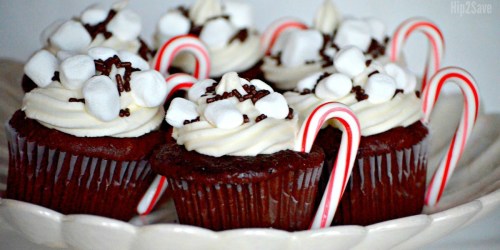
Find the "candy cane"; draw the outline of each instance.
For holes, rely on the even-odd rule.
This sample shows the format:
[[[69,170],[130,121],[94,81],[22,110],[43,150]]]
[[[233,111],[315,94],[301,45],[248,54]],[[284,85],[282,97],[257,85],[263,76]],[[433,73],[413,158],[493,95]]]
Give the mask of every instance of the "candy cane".
[[[343,133],[340,148],[324,194],[321,201],[310,228],[313,229],[328,227],[332,221],[336,210],[347,184],[347,181],[351,173],[359,144],[361,135],[360,126],[359,122],[351,110],[345,105],[338,103],[329,102],[316,107],[303,124],[299,132],[299,136],[295,146],[295,151],[310,152],[315,139],[318,132],[326,121],[331,118],[337,119],[343,127]]]
[[[430,46],[422,80],[422,90],[424,89],[429,79],[435,72],[439,70],[444,53],[445,45],[442,33],[436,25],[430,21],[420,18],[410,18],[402,23],[396,30],[389,44],[388,52],[390,60],[394,62],[398,61],[405,43],[408,38],[413,32],[418,31],[424,33],[430,42]]]
[[[459,86],[464,98],[464,107],[459,126],[455,133],[443,159],[433,176],[429,184],[425,198],[426,205],[433,206],[438,203],[449,179],[453,172],[462,154],[467,141],[477,118],[479,107],[479,97],[477,87],[474,79],[468,72],[463,69],[455,67],[448,67],[440,70],[431,78],[423,93],[423,109],[424,117],[422,121],[425,123],[429,122],[430,115],[440,93],[442,86],[449,81],[453,81]]]
[[[262,35],[261,40],[261,45],[264,50],[266,55],[269,55],[272,48],[275,43],[280,35],[285,31],[291,29],[307,29],[307,26],[302,22],[296,19],[292,18],[282,18],[275,21],[266,29]]]
[[[205,79],[209,77],[210,69],[210,59],[208,51],[205,45],[196,37],[192,35],[180,35],[172,38],[163,44],[156,54],[153,60],[153,68],[166,76],[168,74],[168,70],[172,64],[173,60],[179,53],[184,52],[189,52],[193,54],[195,58],[195,68],[193,75],[198,79]]]
[[[142,215],[146,215],[150,213],[168,186],[168,182],[164,176],[157,175],[155,179],[141,199],[137,207],[138,214]],[[187,90],[192,87],[197,80],[192,76],[188,74],[182,73],[177,73],[171,75],[166,78],[167,86],[167,100],[170,100],[174,93],[180,90]]]

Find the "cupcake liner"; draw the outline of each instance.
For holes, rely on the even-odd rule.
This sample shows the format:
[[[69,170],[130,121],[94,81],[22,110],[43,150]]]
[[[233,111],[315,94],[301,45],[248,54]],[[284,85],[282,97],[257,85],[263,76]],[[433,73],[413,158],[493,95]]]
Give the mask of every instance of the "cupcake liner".
[[[33,141],[29,141],[7,123],[5,127],[9,146],[9,173],[7,181],[6,197],[36,204],[53,209],[65,214],[78,214],[78,213],[99,215],[124,220],[130,219],[135,213],[135,207],[155,176],[151,170],[149,162],[145,160],[133,161],[118,161],[73,154],[56,149],[52,149]]]
[[[168,177],[169,188],[172,192],[180,223],[194,225],[217,230],[240,228],[270,227],[292,231],[308,229],[313,215],[314,203],[317,192],[319,178],[322,170],[322,165],[296,170],[291,170],[285,173],[262,181],[238,184],[234,183],[226,183],[208,184]]]
[[[428,154],[428,136],[419,143],[407,148],[384,154],[361,158],[357,158],[347,187],[337,210],[333,223],[334,225],[343,224],[368,225],[379,222],[421,213],[424,203],[424,198],[426,186],[426,177]]]

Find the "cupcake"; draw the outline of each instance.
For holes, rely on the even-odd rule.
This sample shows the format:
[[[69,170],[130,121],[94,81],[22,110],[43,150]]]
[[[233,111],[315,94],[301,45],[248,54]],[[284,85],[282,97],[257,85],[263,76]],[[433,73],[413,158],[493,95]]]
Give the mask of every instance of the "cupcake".
[[[191,34],[197,37],[206,44],[209,50],[211,59],[211,69],[210,78],[219,79],[225,72],[236,71],[242,77],[250,79],[258,79],[262,78],[262,73],[260,69],[261,61],[263,54],[260,44],[260,35],[253,26],[252,17],[252,9],[248,4],[238,1],[202,0],[198,0],[189,8],[181,7],[167,11],[159,20],[156,29],[155,39],[157,48],[159,47],[172,37],[180,35]],[[193,72],[194,59],[189,55],[180,55],[173,63],[173,67],[171,73],[180,72]]]
[[[313,215],[319,178],[323,165],[324,155],[320,147],[316,146],[308,153],[294,151],[294,145],[299,128],[298,117],[288,106],[283,95],[273,91],[266,83],[259,80],[248,81],[231,72],[225,74],[219,82],[208,79],[197,82],[187,93],[187,99],[177,98],[173,100],[166,114],[166,121],[173,126],[173,139],[169,140],[152,154],[151,161],[153,171],[165,177],[174,200],[180,223],[194,225],[216,230],[222,230],[235,228],[268,227],[292,231],[308,229]]]
[[[388,62],[383,56],[375,60],[365,55],[361,49],[351,46],[337,52],[334,59],[334,67],[332,71],[315,73],[299,81],[296,91],[284,93],[290,105],[304,117],[320,104],[331,101],[343,103],[350,107],[359,119],[362,136],[353,171],[334,219],[334,224],[346,224],[367,225],[383,221],[421,213],[423,207],[426,179],[428,128],[419,121],[423,116],[421,109],[421,101],[419,92],[415,90],[417,80],[415,75],[400,65]],[[315,144],[323,148],[326,156],[325,165],[330,166],[338,150],[341,133],[334,122],[323,128],[318,135]],[[327,177],[331,170],[325,167],[322,175]],[[325,185],[322,177],[321,185]]]
[[[355,46],[361,49],[366,56],[375,59],[385,53],[386,44],[388,40],[385,36],[385,26],[381,21],[371,18],[360,19],[354,18],[350,18],[342,19],[331,0],[325,0],[318,10],[315,17],[313,25],[310,27],[287,29],[277,35],[275,41],[268,50],[268,54],[264,57],[263,62],[262,69],[265,81],[269,83],[276,91],[283,92],[295,89],[299,80],[313,73],[320,71],[331,71],[335,54],[340,49],[350,46]],[[267,30],[267,33],[274,31]]]
[[[127,220],[135,214],[135,207],[155,176],[151,170],[148,159],[154,147],[164,142],[164,133],[158,130],[164,116],[163,102],[166,97],[167,88],[164,80],[160,73],[149,69],[149,64],[140,57],[127,51],[117,51],[103,47],[90,48],[89,53],[70,56],[61,61],[49,51],[41,50],[33,55],[25,66],[25,74],[39,86],[24,95],[22,109],[17,111],[6,125],[9,148],[9,173],[7,183],[6,197],[36,204],[56,210],[64,214],[92,214]]]
[[[116,50],[122,50],[137,54],[147,61],[151,59],[152,53],[148,46],[139,36],[142,28],[141,19],[136,13],[126,8],[127,3],[126,1],[114,3],[110,9],[99,5],[93,5],[82,12],[80,16],[67,21],[57,20],[44,30],[40,38],[43,45],[44,49],[54,54],[59,60],[63,60],[69,56],[80,53],[85,53],[89,48],[98,47],[107,47]],[[25,74],[22,84],[24,92],[28,92],[38,86]]]

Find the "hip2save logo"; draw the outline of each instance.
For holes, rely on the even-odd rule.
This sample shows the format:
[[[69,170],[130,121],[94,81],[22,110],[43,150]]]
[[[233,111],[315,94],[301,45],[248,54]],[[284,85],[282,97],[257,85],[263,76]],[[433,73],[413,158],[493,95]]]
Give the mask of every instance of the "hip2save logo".
[[[466,15],[473,15],[492,14],[493,12],[493,8],[491,3],[486,3],[475,1],[451,1],[451,13],[453,14],[457,14],[461,16]]]

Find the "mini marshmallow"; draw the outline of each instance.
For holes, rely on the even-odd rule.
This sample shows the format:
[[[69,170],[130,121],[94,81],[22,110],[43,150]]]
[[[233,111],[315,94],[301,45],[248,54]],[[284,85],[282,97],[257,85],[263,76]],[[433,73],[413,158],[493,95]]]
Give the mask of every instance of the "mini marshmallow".
[[[353,46],[349,46],[337,52],[334,59],[334,65],[337,70],[338,71],[352,78],[360,74],[365,70],[366,66],[366,59],[362,51],[358,48]]]
[[[258,79],[254,79],[250,81],[249,84],[255,86],[256,88],[256,90],[267,90],[272,93],[274,91],[271,86],[270,86],[266,83]]]
[[[367,23],[361,20],[352,19],[348,19],[341,23],[334,40],[334,43],[341,48],[344,48],[348,46],[355,46],[364,51],[368,49],[371,42],[371,32],[370,28]]]
[[[160,36],[166,38],[163,40],[167,40],[172,37],[179,35],[187,34],[189,32],[191,25],[190,20],[183,15],[183,14],[176,10],[172,11],[169,11],[159,19],[157,26],[157,32]]]
[[[232,36],[235,34],[236,30],[226,19],[222,18],[217,18],[206,23],[200,34],[200,38],[209,48],[214,49],[218,49],[222,48],[227,45]]]
[[[376,40],[381,43],[384,41],[386,29],[385,25],[381,20],[374,18],[369,18],[365,20],[368,25],[370,29],[370,33],[372,37]]]
[[[255,108],[260,112],[270,118],[283,119],[287,117],[289,112],[289,108],[286,99],[280,93],[274,92],[269,94],[258,100],[255,104]]]
[[[302,92],[306,89],[312,90],[315,88],[318,78],[325,73],[321,72],[317,72],[312,74],[311,74],[300,80],[299,81],[296,88],[297,88],[298,92]]]
[[[396,82],[393,78],[388,75],[381,73],[370,76],[364,88],[365,92],[368,96],[368,101],[375,104],[382,103],[388,101],[393,97],[396,90]]]
[[[188,120],[189,121],[197,118],[199,115],[197,111],[197,105],[194,103],[186,99],[177,97],[173,99],[168,109],[165,117],[167,122],[172,126],[178,128],[184,126],[184,121]]]
[[[228,98],[224,100],[218,101],[208,104],[204,112],[205,119],[218,128],[225,129],[230,129],[235,128],[243,124],[243,115],[237,108],[234,102]]]
[[[54,72],[58,69],[58,60],[53,54],[46,50],[40,50],[34,54],[24,66],[24,71],[27,76],[35,83],[40,87],[45,87],[49,85],[52,81],[52,77],[54,76]]]
[[[100,23],[106,19],[108,15],[108,10],[99,5],[92,5],[84,11],[81,15],[80,19],[82,23],[92,25],[96,25]]]
[[[253,20],[252,16],[253,12],[251,5],[245,2],[237,0],[233,0],[229,1],[224,1],[224,12],[229,15],[229,18],[234,26],[239,29],[245,28],[253,26]]]
[[[206,88],[212,86],[215,82],[214,80],[210,79],[205,79],[197,82],[189,89],[187,95],[188,99],[194,102],[196,102],[200,97],[206,93]]]
[[[106,47],[93,47],[88,50],[88,55],[92,57],[93,59],[98,60],[100,60],[99,59],[104,61],[107,59],[116,55],[118,55],[118,53],[116,50]]]
[[[48,42],[50,37],[55,33],[64,22],[64,20],[60,19],[58,20],[57,20],[52,23],[42,31],[40,38],[41,43],[45,46],[46,46]]]
[[[333,100],[341,98],[349,94],[352,89],[352,83],[351,79],[347,76],[343,74],[339,73],[335,73],[321,80],[316,86],[315,93],[319,98],[324,99],[329,99]]]
[[[132,73],[130,82],[131,90],[133,96],[135,101],[139,106],[146,107],[156,107],[162,105],[165,100],[167,96],[167,85],[165,80],[161,74],[157,71],[153,70],[148,70],[144,71],[138,71]]]
[[[413,73],[406,69],[405,69],[394,63],[389,63],[384,66],[384,69],[388,75],[394,78],[396,82],[396,85],[397,89],[402,89],[405,94],[409,93],[414,91],[416,86],[417,81],[416,77]]]
[[[315,60],[319,60],[319,51],[323,44],[323,37],[318,30],[293,30],[290,34],[285,45],[284,46],[282,51],[281,60],[282,64],[286,67],[295,67],[303,65],[306,61]]]
[[[315,16],[313,25],[315,29],[320,30],[324,34],[332,34],[337,27],[339,23],[340,16],[333,3],[331,0],[325,0],[323,4],[318,9]]]
[[[119,12],[113,17],[106,27],[108,31],[112,32],[114,36],[121,40],[126,41],[132,41],[136,39],[139,35],[141,31],[141,20],[139,16],[135,12],[126,9]]]
[[[60,65],[60,79],[61,83],[65,88],[74,90],[81,89],[85,81],[86,81],[96,74],[96,71],[94,61],[92,57],[85,55],[75,55],[64,60]]]
[[[60,50],[77,51],[84,51],[90,44],[92,39],[90,35],[81,23],[73,20],[70,20],[61,25],[54,33],[49,39],[50,43],[55,47]]]
[[[118,56],[119,56],[122,62],[129,62],[131,63],[133,68],[137,68],[143,71],[151,69],[150,68],[150,66],[148,62],[143,59],[143,58],[136,54],[131,52],[122,50],[118,52]]]
[[[120,106],[120,100],[118,91],[115,83],[107,76],[102,75],[100,76],[95,76],[86,81],[82,90],[83,96],[85,100],[85,105],[89,113],[98,119],[105,122],[113,120],[119,116]]]

